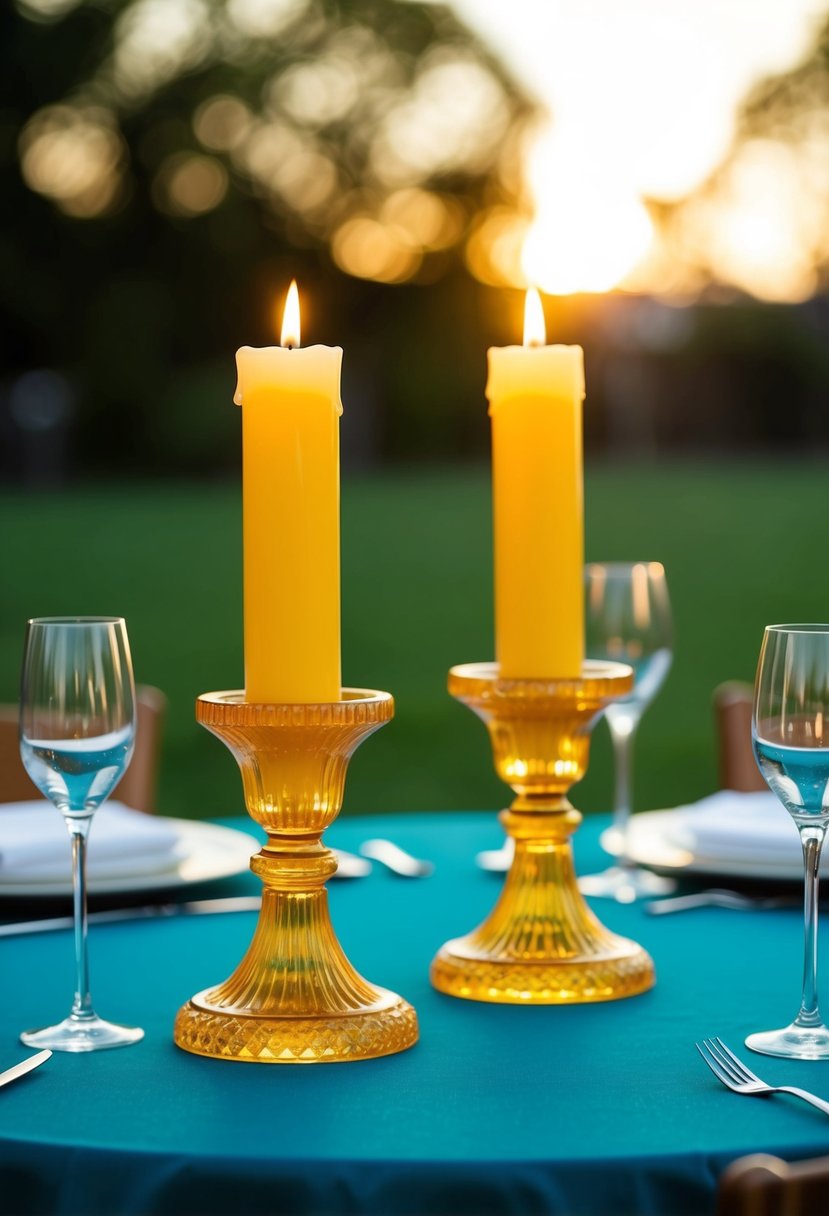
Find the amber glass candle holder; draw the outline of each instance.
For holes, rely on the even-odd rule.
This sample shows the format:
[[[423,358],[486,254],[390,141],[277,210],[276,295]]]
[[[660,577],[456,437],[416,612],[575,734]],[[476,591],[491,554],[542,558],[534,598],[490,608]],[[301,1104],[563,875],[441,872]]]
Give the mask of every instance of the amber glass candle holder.
[[[341,809],[347,763],[359,744],[393,717],[393,698],[386,692],[344,688],[340,702],[316,704],[259,704],[246,702],[242,692],[208,692],[197,699],[196,719],[225,743],[240,765],[248,814],[267,831],[268,840],[250,864],[264,884],[261,913],[251,944],[236,971],[225,982],[197,994],[179,1010],[173,1037],[180,1048],[208,1057],[266,1063],[340,1062],[382,1056],[406,1049],[418,1040],[416,1011],[398,995],[369,983],[352,968],[336,937],[330,920],[325,883],[337,869],[336,859],[320,838]]]
[[[584,776],[588,763],[590,732],[605,705],[632,690],[633,672],[623,664],[587,660],[579,680],[500,679],[497,664],[467,664],[450,669],[449,692],[473,710],[488,726],[497,773],[518,795],[499,818],[514,843],[514,858],[497,904],[483,924],[464,937],[446,942],[432,963],[431,978],[436,989],[453,996],[489,1002],[525,1004],[569,1004],[611,1000],[642,993],[654,984],[653,962],[641,946],[606,929],[589,908],[578,890],[570,841],[582,818],[565,796],[570,787]]]

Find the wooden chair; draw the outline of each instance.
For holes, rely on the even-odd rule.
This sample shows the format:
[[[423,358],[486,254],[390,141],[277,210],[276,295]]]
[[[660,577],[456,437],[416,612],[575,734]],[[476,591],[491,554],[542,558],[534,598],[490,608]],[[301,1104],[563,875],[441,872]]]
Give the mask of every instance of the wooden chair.
[[[139,684],[136,689],[137,718],[135,748],[131,763],[112,794],[113,798],[133,808],[149,813],[156,812],[157,785],[162,735],[167,699],[157,687]],[[43,795],[30,780],[20,759],[18,727],[18,706],[4,704],[0,709],[0,803],[41,799]]]
[[[737,681],[729,681],[719,685],[714,691],[713,702],[717,738],[720,788],[747,792],[766,790],[767,786],[759,771],[753,753],[751,742],[751,724],[753,697],[753,689],[749,684]]]
[[[790,1164],[779,1158],[764,1154],[753,1154],[732,1162],[719,1178],[717,1196],[716,1216],[826,1216],[829,1211],[829,1156]]]

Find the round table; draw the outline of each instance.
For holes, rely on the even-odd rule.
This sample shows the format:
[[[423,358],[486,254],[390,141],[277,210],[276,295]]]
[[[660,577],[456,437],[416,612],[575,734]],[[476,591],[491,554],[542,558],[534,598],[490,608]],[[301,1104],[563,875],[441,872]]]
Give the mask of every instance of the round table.
[[[428,963],[443,940],[471,929],[493,905],[501,879],[474,866],[475,851],[499,845],[501,837],[495,813],[433,813],[342,819],[329,832],[329,843],[353,850],[368,836],[385,836],[437,864],[431,878],[405,881],[376,866],[370,878],[330,883],[333,922],[350,959],[366,977],[405,996],[418,1010],[422,1040],[413,1050],[383,1059],[326,1066],[257,1065],[199,1058],[174,1048],[171,1035],[175,1011],[193,993],[226,977],[242,956],[256,921],[252,912],[92,926],[92,990],[101,1015],[144,1026],[146,1039],[135,1047],[83,1056],[59,1055],[0,1094],[0,1191],[5,1212],[65,1214],[371,1214],[623,1214],[679,1216],[713,1211],[717,1175],[736,1156],[763,1150],[792,1159],[827,1153],[829,1122],[818,1112],[785,1097],[764,1101],[731,1095],[716,1082],[697,1056],[693,1041],[717,1033],[739,1050],[746,1032],[782,1024],[795,1013],[800,979],[802,926],[798,911],[750,912],[703,910],[659,918],[647,916],[642,907],[595,902],[607,926],[636,939],[652,953],[658,974],[654,991],[626,1001],[570,1007],[497,1006],[452,999],[431,990]],[[26,1055],[16,1035],[66,1012],[72,986],[71,935],[65,931],[0,939],[0,1069]],[[829,1065],[752,1057],[765,1079],[802,1085],[829,1097]],[[574,839],[581,874],[607,863],[597,840],[607,818],[588,819]],[[246,875],[221,886],[221,894],[258,888]]]

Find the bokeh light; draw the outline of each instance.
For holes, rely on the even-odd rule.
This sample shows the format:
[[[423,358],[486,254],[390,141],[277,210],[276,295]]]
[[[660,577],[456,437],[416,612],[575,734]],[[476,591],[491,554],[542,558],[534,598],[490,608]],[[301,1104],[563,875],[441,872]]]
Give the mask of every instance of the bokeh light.
[[[763,16],[750,30],[714,0],[678,0],[667,11],[646,0],[595,0],[587,7],[579,0],[452,0],[452,7],[490,40],[485,48],[441,10],[389,0],[388,20],[317,0],[123,0],[85,73],[63,97],[29,115],[18,141],[23,181],[64,214],[85,221],[108,215],[143,190],[157,211],[177,220],[207,215],[229,200],[253,199],[265,229],[281,231],[290,244],[326,248],[344,274],[385,283],[429,280],[460,260],[477,280],[495,286],[523,287],[530,281],[555,294],[630,290],[685,301],[714,284],[769,300],[803,301],[817,289],[829,260],[829,78],[825,65],[829,33],[815,44],[819,0],[792,0],[791,12],[758,0]],[[93,0],[14,0],[29,22],[58,25]],[[155,117],[132,146],[137,117],[156,105]],[[755,86],[762,73],[782,72],[779,85]],[[169,103],[178,88],[182,111]]]
[[[479,281],[494,286],[526,286],[529,281],[523,269],[523,252],[529,229],[529,218],[516,213],[513,209],[501,206],[491,208],[481,214],[474,223],[466,245],[466,263],[470,271]]]
[[[104,109],[93,107],[79,109],[64,105],[45,107],[36,113],[25,126],[20,137],[21,170],[25,181],[33,191],[51,198],[63,212],[80,219],[92,219],[108,212],[118,200],[125,154],[124,144],[114,127],[114,117]]]
[[[710,192],[688,207],[683,216],[683,238],[706,255],[713,276],[764,299],[794,302],[809,298],[818,286],[815,265],[825,219],[825,209],[816,193],[807,189],[796,152],[781,143],[753,139],[742,146]]]
[[[332,243],[332,253],[337,264],[348,274],[387,283],[400,282],[410,278],[420,265],[421,253],[412,245],[406,232],[397,226],[384,224],[367,215],[350,218],[335,232]]]
[[[408,184],[448,170],[482,172],[493,162],[509,119],[503,91],[491,73],[479,63],[457,51],[447,52],[440,50],[428,56],[410,94],[404,97],[387,115],[372,149],[371,164],[377,180],[386,185]]]
[[[112,60],[112,76],[119,91],[129,97],[136,97],[153,91],[174,78],[183,71],[195,68],[204,58],[211,46],[210,12],[203,0],[137,0],[118,17],[115,28],[115,47]]]
[[[227,7],[228,16],[237,29],[251,38],[274,37],[284,32],[296,21],[305,14],[309,6],[308,0],[228,0]]]
[[[827,7],[818,0],[754,1],[750,17],[743,4],[723,5],[714,0],[680,0],[663,7],[646,0],[590,0],[516,0],[507,7],[497,0],[454,0],[457,8],[473,27],[485,33],[518,77],[528,82],[551,113],[551,126],[521,151],[523,171],[531,192],[533,217],[519,273],[505,252],[519,221],[492,217],[477,226],[466,255],[472,271],[490,283],[535,279],[552,292],[603,291],[619,287],[687,300],[713,280],[766,299],[788,301],[807,298],[819,283],[816,267],[829,261],[829,251],[815,229],[829,230],[826,40],[814,50]],[[791,85],[770,83],[766,100],[776,116],[765,124],[759,104],[745,121],[738,109],[759,78],[776,73],[792,73]],[[780,147],[775,174],[770,155],[740,150],[757,133]],[[781,122],[780,97],[791,95],[790,111]],[[796,65],[812,56],[808,78]],[[796,144],[799,164],[795,169],[787,152]],[[499,244],[487,255],[485,234]],[[673,209],[688,212],[675,224]],[[809,111],[811,134],[802,129]]]
[[[78,5],[83,0],[16,0],[16,7],[30,20],[41,22],[48,22],[60,20]]]
[[[154,183],[153,193],[158,209],[183,217],[192,217],[204,214],[214,209],[223,199],[227,189],[228,177],[223,165],[213,157],[185,153],[169,157],[164,163]]]
[[[245,103],[237,97],[226,95],[217,95],[207,100],[196,109],[193,120],[194,133],[203,146],[214,151],[231,152],[244,139],[251,127],[252,119],[250,111]]]
[[[272,103],[277,110],[284,112],[297,122],[314,127],[320,127],[345,119],[360,99],[361,84],[357,61],[338,53],[313,62],[296,64],[274,80],[270,94]]]

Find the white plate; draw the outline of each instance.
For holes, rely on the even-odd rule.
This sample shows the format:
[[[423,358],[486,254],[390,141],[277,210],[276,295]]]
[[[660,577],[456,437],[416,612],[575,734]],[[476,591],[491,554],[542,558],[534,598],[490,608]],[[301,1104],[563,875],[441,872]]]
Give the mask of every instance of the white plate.
[[[170,864],[151,872],[103,876],[97,879],[91,875],[89,881],[89,893],[101,895],[175,888],[234,876],[247,870],[252,854],[259,851],[260,845],[254,837],[240,831],[215,824],[192,820],[164,819],[165,824],[174,829],[176,837]],[[71,877],[50,881],[14,881],[8,878],[0,879],[0,897],[35,897],[58,896],[71,893]]]
[[[784,881],[803,881],[803,864],[800,858],[777,857],[742,859],[738,857],[704,856],[678,844],[674,838],[677,811],[663,810],[634,814],[629,821],[627,854],[633,862],[659,872],[717,875]],[[620,851],[618,836],[610,827],[601,835],[600,842],[607,852],[617,856]]]

